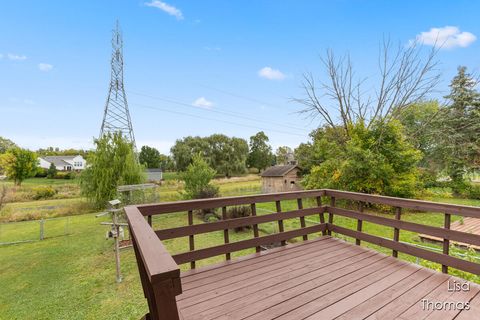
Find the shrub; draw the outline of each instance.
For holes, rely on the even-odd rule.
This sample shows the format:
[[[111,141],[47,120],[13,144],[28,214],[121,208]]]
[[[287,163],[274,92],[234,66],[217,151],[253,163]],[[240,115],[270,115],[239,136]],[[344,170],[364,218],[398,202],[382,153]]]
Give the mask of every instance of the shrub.
[[[33,195],[34,200],[47,199],[51,198],[57,194],[57,190],[49,186],[39,186],[41,187],[36,187],[34,190],[34,197]]]
[[[47,175],[46,176],[51,179],[52,178],[54,178],[57,173],[57,170],[55,165],[53,164],[55,163],[51,163],[47,171],[46,170]]]
[[[467,198],[472,199],[476,199],[480,200],[480,185],[472,185],[468,187],[466,194]]]
[[[220,187],[209,184],[202,188],[204,189],[199,190],[197,194],[194,195],[195,200],[196,199],[200,199],[215,198],[219,196],[219,188]]]
[[[47,177],[47,169],[39,167],[38,167],[36,172],[35,177],[39,178],[43,178]]]
[[[230,219],[240,218],[244,217],[248,217],[252,215],[251,207],[247,206],[235,206],[233,207],[228,208],[227,213],[227,218]],[[243,226],[234,228],[234,232],[239,232],[247,229],[251,229],[250,225],[246,226]]]
[[[180,175],[185,184],[185,197],[188,199],[194,199],[201,195],[202,192],[207,191],[206,189],[210,187],[210,182],[214,177],[216,173],[208,164],[202,157],[199,153],[193,157],[193,161],[187,168],[185,172]]]

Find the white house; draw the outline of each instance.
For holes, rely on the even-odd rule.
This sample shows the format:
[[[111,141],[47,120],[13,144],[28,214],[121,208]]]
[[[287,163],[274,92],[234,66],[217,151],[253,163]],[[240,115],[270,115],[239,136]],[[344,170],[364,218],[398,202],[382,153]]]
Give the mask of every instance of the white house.
[[[80,171],[86,168],[86,160],[80,155],[75,156],[47,156],[39,158],[39,166],[42,168],[48,169],[52,162],[58,171]]]

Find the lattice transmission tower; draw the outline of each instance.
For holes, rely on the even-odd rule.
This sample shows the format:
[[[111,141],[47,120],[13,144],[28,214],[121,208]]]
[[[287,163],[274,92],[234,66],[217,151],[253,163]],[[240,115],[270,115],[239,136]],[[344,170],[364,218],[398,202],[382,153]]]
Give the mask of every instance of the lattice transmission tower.
[[[112,42],[111,73],[110,87],[105,107],[102,125],[101,124],[100,137],[107,133],[121,132],[133,145],[135,151],[136,149],[135,139],[124,86],[123,75],[123,40],[118,21],[117,20],[116,27],[113,31]]]

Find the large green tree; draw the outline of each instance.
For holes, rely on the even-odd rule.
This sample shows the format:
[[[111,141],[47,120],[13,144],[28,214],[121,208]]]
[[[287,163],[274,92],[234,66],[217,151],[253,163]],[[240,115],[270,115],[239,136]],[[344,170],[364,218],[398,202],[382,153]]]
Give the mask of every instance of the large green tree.
[[[160,152],[155,148],[147,146],[142,146],[139,155],[139,162],[144,165],[148,168],[160,168]]]
[[[268,136],[262,131],[250,137],[249,148],[249,152],[247,162],[248,167],[256,168],[260,170],[264,170],[264,169],[272,164],[273,157],[272,150],[271,146],[268,144],[269,140]]]
[[[178,171],[185,171],[192,161],[193,155],[200,153],[207,163],[219,174],[229,177],[233,175],[244,173],[246,166],[246,161],[248,154],[248,143],[243,139],[232,137],[228,137],[221,134],[215,134],[208,137],[186,137],[176,141],[175,145],[171,148],[171,153]]]
[[[451,103],[443,110],[439,123],[438,138],[439,142],[438,147],[440,153],[443,159],[443,164],[447,173],[453,182],[453,186],[464,184],[465,174],[479,167],[480,167],[480,95],[476,88],[478,82],[472,75],[468,73],[466,67],[459,67],[457,75],[452,80],[450,87],[450,93],[446,97]]]
[[[38,161],[37,157],[35,153],[28,150],[17,147],[9,148],[8,151],[0,156],[0,166],[7,176],[10,179],[14,180],[15,185],[21,185],[22,181],[29,177],[33,177],[36,172]]]
[[[100,138],[95,140],[96,150],[89,160],[89,165],[82,173],[80,177],[80,183],[82,195],[88,198],[97,208],[101,208],[105,207],[108,201],[117,197],[117,186],[122,185],[137,184],[142,183],[145,179],[143,168],[137,161],[134,153],[132,144],[125,139],[120,132],[113,134],[107,134]]]

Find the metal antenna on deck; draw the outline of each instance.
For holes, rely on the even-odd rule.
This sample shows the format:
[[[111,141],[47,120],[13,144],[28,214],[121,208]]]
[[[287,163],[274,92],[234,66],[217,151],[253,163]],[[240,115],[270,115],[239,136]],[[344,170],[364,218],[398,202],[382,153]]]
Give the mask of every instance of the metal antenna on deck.
[[[122,35],[117,19],[115,31],[113,29],[112,43],[111,74],[110,87],[105,107],[103,120],[100,132],[100,137],[107,133],[121,132],[123,136],[127,138],[132,144],[136,151],[136,144],[131,120],[124,87],[123,76],[123,42]]]

